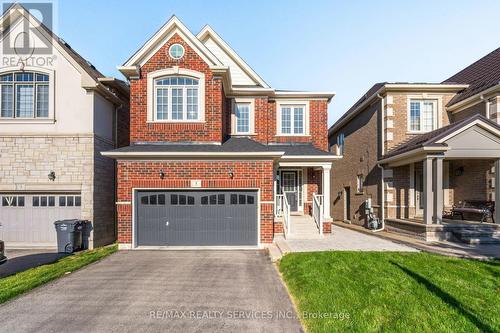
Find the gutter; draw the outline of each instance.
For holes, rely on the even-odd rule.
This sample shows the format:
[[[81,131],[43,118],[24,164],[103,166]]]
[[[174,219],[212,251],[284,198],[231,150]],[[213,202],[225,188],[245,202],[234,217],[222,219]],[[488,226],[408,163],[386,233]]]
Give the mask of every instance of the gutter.
[[[199,157],[211,159],[211,158],[226,157],[276,157],[278,158],[283,156],[286,152],[259,152],[261,153],[253,152],[120,152],[108,151],[106,152],[101,152],[101,155],[108,157],[115,158],[130,158],[149,157],[147,158],[156,157]]]
[[[475,99],[480,99],[480,97],[496,91],[500,89],[500,82],[494,86],[488,89],[478,93],[465,99],[450,106],[446,107],[446,110],[452,112],[459,112],[462,107],[467,106],[472,103],[473,103]]]

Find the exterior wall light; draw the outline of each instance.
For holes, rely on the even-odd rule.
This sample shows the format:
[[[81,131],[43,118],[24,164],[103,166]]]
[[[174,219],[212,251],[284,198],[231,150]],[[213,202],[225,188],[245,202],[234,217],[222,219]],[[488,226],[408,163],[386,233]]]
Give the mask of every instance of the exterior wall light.
[[[48,179],[51,181],[55,181],[56,176],[54,171],[50,171],[48,175]]]
[[[162,168],[159,172],[160,179],[164,179],[165,175],[164,171],[163,170]]]
[[[230,167],[228,174],[231,179],[234,177],[234,174],[232,169]]]

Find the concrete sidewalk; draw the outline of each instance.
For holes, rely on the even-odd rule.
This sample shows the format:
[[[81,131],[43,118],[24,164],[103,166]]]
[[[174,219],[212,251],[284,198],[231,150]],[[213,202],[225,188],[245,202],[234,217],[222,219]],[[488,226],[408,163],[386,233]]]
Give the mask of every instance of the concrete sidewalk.
[[[327,251],[387,251],[410,252],[419,252],[415,248],[377,237],[373,235],[366,234],[356,231],[334,225],[332,225],[332,234],[319,239],[286,239],[282,237],[277,237],[274,244],[269,247],[270,255],[273,261],[278,260],[283,254],[291,252],[304,252]]]

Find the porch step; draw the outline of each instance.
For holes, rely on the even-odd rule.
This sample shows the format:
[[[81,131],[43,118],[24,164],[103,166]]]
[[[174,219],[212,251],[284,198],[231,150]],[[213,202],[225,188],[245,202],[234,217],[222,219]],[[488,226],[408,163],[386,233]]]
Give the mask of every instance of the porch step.
[[[312,217],[308,215],[302,215],[300,216],[291,216],[291,234],[286,235],[286,239],[320,239],[324,237],[320,234],[317,226]]]
[[[457,230],[453,230],[453,234],[457,240],[463,243],[474,245],[481,244],[500,244],[500,231],[497,226],[491,225],[478,225],[476,226],[468,226]]]

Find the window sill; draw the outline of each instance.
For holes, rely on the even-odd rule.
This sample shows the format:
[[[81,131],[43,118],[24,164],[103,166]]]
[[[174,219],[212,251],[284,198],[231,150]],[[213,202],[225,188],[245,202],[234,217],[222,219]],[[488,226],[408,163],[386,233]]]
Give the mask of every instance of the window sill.
[[[280,134],[276,135],[276,137],[311,137],[311,135],[307,134]]]
[[[14,123],[19,124],[52,124],[56,122],[56,120],[54,119],[32,119],[12,118],[0,118],[0,124],[10,124]]]
[[[365,194],[365,192],[356,192],[355,194],[356,196],[360,196]]]
[[[206,121],[204,120],[150,120],[146,122],[149,124],[183,124],[202,123],[206,123]]]
[[[406,134],[410,135],[423,134],[431,132],[432,131],[407,131]]]
[[[258,134],[254,133],[232,133],[229,135],[234,136],[255,136]]]

